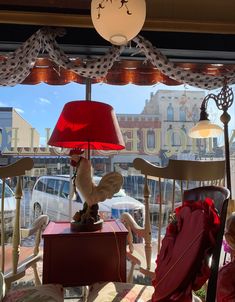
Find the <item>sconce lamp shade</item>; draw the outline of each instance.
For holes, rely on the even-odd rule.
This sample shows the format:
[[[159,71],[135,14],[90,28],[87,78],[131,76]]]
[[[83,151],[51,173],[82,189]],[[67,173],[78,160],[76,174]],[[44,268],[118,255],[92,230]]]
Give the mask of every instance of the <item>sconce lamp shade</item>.
[[[146,5],[145,0],[129,0],[124,2],[116,0],[114,1],[110,1],[92,0],[91,5],[91,16],[93,24],[97,32],[105,39],[111,43],[115,45],[124,45],[138,34],[142,28],[145,21],[146,15]]]
[[[209,120],[200,120],[195,126],[189,130],[189,136],[193,138],[201,138],[216,137],[222,134],[223,133],[223,129],[219,126],[210,122]]]
[[[85,100],[87,101],[72,101],[65,104],[56,125],[48,142],[48,145],[67,148],[95,149],[100,150],[120,150],[125,148],[125,146],[115,113],[113,107],[107,104],[99,102]]]

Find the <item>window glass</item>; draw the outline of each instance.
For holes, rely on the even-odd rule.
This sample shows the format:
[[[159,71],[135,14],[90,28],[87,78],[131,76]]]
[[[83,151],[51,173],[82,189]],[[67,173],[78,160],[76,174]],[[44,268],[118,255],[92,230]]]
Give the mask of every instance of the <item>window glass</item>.
[[[186,109],[187,109],[185,105],[181,105],[179,108],[179,119],[181,122],[185,122],[186,120]]]
[[[70,185],[69,181],[63,181],[62,186],[61,193],[60,191],[60,196],[64,198],[69,198],[70,186]]]
[[[175,86],[168,86],[161,84],[153,86],[140,86],[131,84],[119,86],[98,83],[92,84],[91,99],[109,104],[114,108],[125,144],[125,149],[121,151],[91,150],[90,155],[94,178],[94,185],[97,186],[101,178],[109,172],[114,171],[121,173],[123,177],[123,184],[121,190],[114,195],[115,202],[119,197],[123,203],[128,204],[128,198],[132,198],[136,202],[144,203],[144,176],[133,167],[133,160],[137,157],[143,158],[154,164],[164,167],[168,165],[169,159],[206,160],[225,159],[223,135],[212,139],[200,139],[192,140],[188,135],[189,130],[196,124],[200,116],[200,107],[203,99],[209,93],[219,94],[220,89],[208,92],[208,91],[184,85]],[[66,175],[71,179],[74,172],[70,164],[69,150],[47,146],[47,142],[65,104],[74,100],[83,100],[86,92],[85,85],[71,83],[67,85],[54,86],[45,84],[33,85],[17,85],[13,87],[0,87],[3,103],[0,109],[0,149],[1,153],[0,164],[4,165],[13,163],[21,157],[30,156],[34,161],[34,166],[32,170],[27,172],[24,179],[24,190],[22,206],[24,215],[31,215],[32,206],[30,202],[33,186],[39,177],[45,175],[53,176]],[[50,180],[47,187],[47,179],[41,179],[36,186],[36,190],[58,195],[68,199],[70,187],[69,183],[54,180]],[[235,148],[235,111],[234,104],[228,110],[231,117],[228,127],[229,131],[232,187],[235,185],[235,164],[234,160]],[[210,120],[223,127],[220,118],[222,113],[211,100],[208,104],[208,111]],[[157,182],[149,179],[150,197],[151,205],[156,205],[159,200],[159,191]],[[170,198],[172,183],[161,184],[165,204]],[[13,129],[11,125],[18,120],[20,121],[18,129]],[[181,192],[177,189],[175,200],[181,200]],[[16,183],[13,181],[10,185],[14,192]],[[109,207],[107,217],[111,215],[111,207]],[[75,204],[82,204],[81,199]]]
[[[46,179],[42,179],[38,181],[35,187],[35,190],[41,191],[45,191],[46,189]]]
[[[155,146],[155,135],[154,131],[150,130],[149,129],[147,136],[147,142],[148,148],[154,148]]]
[[[47,183],[46,192],[54,195],[58,195],[59,193],[61,182],[60,180],[54,179],[48,179]]]
[[[10,188],[9,188],[7,184],[5,184],[5,192],[4,197],[7,197],[5,198],[9,197],[13,197],[14,195],[14,194]],[[0,183],[0,198],[2,198],[3,185],[4,184]]]
[[[14,195],[12,191],[8,186],[9,185],[5,185],[5,197],[10,197],[14,196]],[[2,189],[1,190],[2,192]]]
[[[174,121],[174,110],[172,104],[173,103],[169,103],[169,104],[167,108],[167,120],[170,121]]]

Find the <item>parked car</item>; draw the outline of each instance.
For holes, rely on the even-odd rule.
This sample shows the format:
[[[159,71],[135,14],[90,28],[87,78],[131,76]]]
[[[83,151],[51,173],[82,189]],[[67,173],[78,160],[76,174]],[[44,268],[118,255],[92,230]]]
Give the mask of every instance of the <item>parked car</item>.
[[[124,177],[124,182],[123,187],[128,194],[132,196],[141,201],[143,201],[144,197],[143,190],[144,192],[144,183],[145,179],[143,175],[129,175]],[[161,180],[161,188],[162,200],[164,204],[169,204],[172,199],[172,195],[174,184],[172,179],[163,179],[165,180]],[[148,184],[150,192],[150,204],[154,204],[159,203],[160,198],[159,197],[159,183],[153,178],[149,178],[148,180]],[[175,202],[177,203],[181,202],[182,197],[181,194],[181,189],[179,184],[175,182]]]
[[[67,174],[63,176],[41,176],[36,182],[32,191],[32,196],[31,207],[34,217],[36,217],[42,213],[47,214],[52,221],[70,220],[69,213],[70,180],[70,178]],[[131,197],[126,195],[125,191],[122,189],[111,198],[99,203],[99,210],[100,216],[104,219],[119,218],[122,212],[127,211],[132,214],[138,223],[143,223],[144,213],[144,205],[139,201]],[[82,209],[84,201],[78,191],[72,198],[72,214]],[[102,177],[94,176],[93,180],[97,185]]]
[[[14,193],[7,183],[5,183],[4,203],[4,216],[5,234],[8,236],[12,234],[13,230],[13,224],[15,215],[16,207],[16,202],[15,198]],[[1,179],[0,181],[0,213],[1,215],[2,197],[3,183]],[[1,217],[0,219],[0,224],[1,222]],[[0,231],[1,233],[1,228]]]
[[[176,181],[175,185],[172,179],[161,179],[161,184],[162,210],[161,208],[162,214],[162,223],[164,226],[168,224],[169,216],[172,211],[172,195],[174,190],[175,207],[181,206],[182,195],[180,186]],[[154,226],[157,226],[159,221],[160,204],[159,180],[150,177],[148,178],[149,196],[149,207],[151,224]],[[132,196],[141,201],[144,202],[144,183],[145,179],[143,175],[129,175],[124,178],[124,184],[123,186],[128,193]]]

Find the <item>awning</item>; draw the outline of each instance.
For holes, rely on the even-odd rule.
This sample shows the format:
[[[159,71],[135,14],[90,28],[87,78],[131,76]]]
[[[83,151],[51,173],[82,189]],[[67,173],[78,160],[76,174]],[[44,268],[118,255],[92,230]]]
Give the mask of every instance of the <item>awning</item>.
[[[158,83],[162,83],[168,85],[180,85],[181,83],[174,80],[165,75],[149,63],[138,60],[126,60],[122,59],[122,61],[115,62],[113,66],[105,78],[101,79],[100,82],[113,85],[125,85],[129,84],[142,85],[153,85]],[[63,85],[73,82],[81,84],[85,84],[86,78],[80,76],[72,71],[61,68],[47,58],[40,58],[36,60],[35,65],[30,74],[21,84],[26,84],[35,85],[41,83],[46,83],[50,85]],[[204,74],[219,76],[224,74],[227,70],[232,69],[232,65],[213,64],[191,63],[178,63],[177,65],[183,69]],[[96,83],[100,81],[93,79],[91,83]],[[79,59],[74,61],[79,65]]]

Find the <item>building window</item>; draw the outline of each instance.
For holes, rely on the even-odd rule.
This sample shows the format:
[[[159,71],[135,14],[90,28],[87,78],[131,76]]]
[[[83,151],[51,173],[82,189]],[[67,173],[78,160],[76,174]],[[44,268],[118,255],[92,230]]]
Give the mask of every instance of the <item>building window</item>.
[[[169,103],[168,107],[167,108],[167,121],[174,121],[174,109],[172,105],[172,103]]]
[[[186,133],[186,129],[184,123],[181,128],[181,130],[185,133]]]
[[[167,132],[170,138],[171,145],[174,146],[175,144],[175,135],[173,131],[172,125],[170,124],[167,130]]]
[[[200,116],[199,109],[199,108],[195,103],[192,109],[192,118],[193,122],[195,122],[199,121]]]
[[[155,137],[154,132],[153,130],[149,130],[147,134],[147,147],[150,148],[154,148],[155,146]]]
[[[181,105],[179,109],[179,119],[181,122],[185,122],[186,120],[186,106],[185,105]]]

